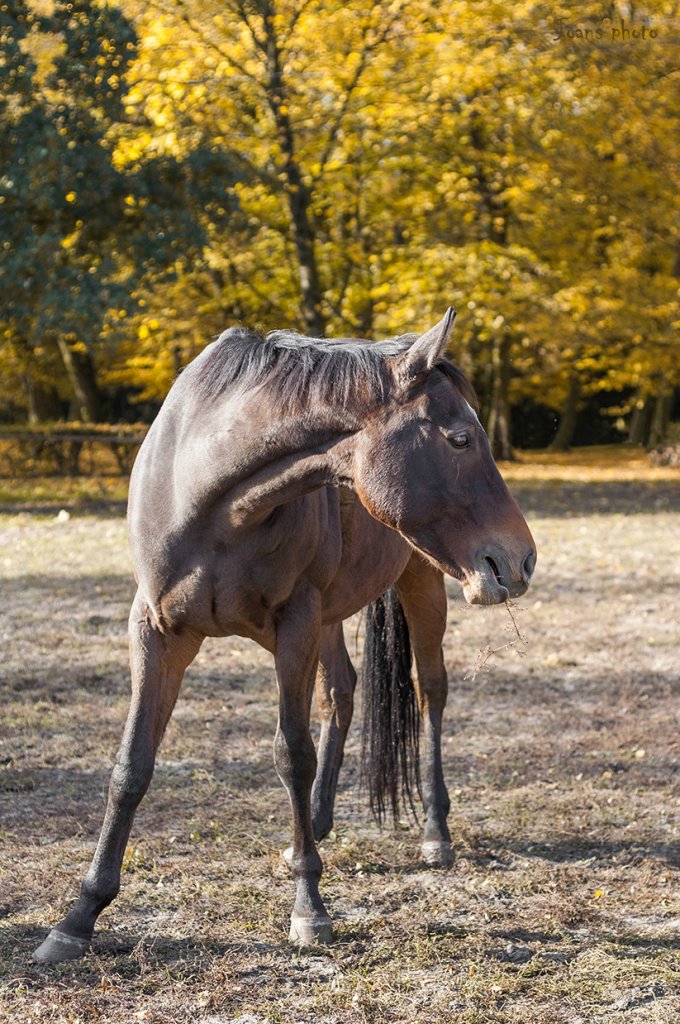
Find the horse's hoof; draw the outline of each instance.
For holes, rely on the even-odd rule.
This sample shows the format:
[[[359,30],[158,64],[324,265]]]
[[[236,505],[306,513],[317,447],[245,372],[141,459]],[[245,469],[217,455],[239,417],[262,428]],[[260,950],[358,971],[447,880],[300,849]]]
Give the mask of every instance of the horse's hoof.
[[[283,850],[281,856],[288,868],[292,870],[293,854],[293,846],[290,846]]]
[[[450,867],[454,862],[455,856],[453,848],[451,843],[447,841],[440,841],[436,840],[423,842],[421,856],[425,864],[431,867]]]
[[[291,918],[291,924],[289,936],[289,940],[301,946],[310,946],[328,944],[333,941],[333,929],[331,919],[327,917],[306,917],[294,914]]]
[[[68,935],[56,929],[52,929],[44,941],[33,953],[33,960],[42,963],[54,964],[80,958],[88,951],[90,944],[89,940]]]

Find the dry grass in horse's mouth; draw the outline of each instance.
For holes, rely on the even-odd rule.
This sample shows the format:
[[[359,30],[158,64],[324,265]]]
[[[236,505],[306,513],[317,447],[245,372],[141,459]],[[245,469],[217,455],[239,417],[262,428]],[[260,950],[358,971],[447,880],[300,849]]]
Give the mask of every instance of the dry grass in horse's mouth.
[[[528,645],[528,639],[519,629],[513,610],[517,613],[522,611],[521,607],[507,599],[504,603],[511,622],[504,628],[512,634],[509,640],[496,647],[492,647],[488,644],[479,650],[475,663],[471,671],[464,678],[474,681],[481,672],[485,669],[491,658],[504,650],[509,649],[513,650],[521,657],[525,656]],[[493,564],[491,559],[486,560]]]

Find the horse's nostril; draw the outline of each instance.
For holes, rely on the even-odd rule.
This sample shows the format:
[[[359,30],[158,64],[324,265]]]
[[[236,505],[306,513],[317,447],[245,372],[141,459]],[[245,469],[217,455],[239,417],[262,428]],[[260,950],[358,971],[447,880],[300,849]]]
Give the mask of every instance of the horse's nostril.
[[[485,559],[489,565],[498,583],[501,584],[502,582],[499,570],[497,565],[493,558],[486,556]]]
[[[536,563],[536,552],[532,549],[525,557],[522,564],[522,577],[525,583],[529,583],[534,571]]]

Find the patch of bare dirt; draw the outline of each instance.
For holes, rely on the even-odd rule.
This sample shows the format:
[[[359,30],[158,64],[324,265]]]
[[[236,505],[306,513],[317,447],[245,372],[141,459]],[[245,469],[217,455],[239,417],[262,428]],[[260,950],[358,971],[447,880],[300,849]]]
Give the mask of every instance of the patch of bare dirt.
[[[293,887],[279,853],[288,841],[288,806],[271,761],[277,705],[270,657],[245,640],[207,641],[189,673],[127,851],[122,895],[103,915],[92,953],[80,962],[46,970],[31,963],[30,952],[73,899],[92,853],[102,816],[107,779],[127,708],[126,619],[133,590],[121,517],[16,515],[0,517],[0,642],[0,1019],[10,1022],[263,1024],[401,1021],[482,1024],[674,1024],[680,1017],[680,911],[678,885],[680,711],[677,663],[680,622],[677,492],[668,481],[648,482],[659,502],[627,482],[514,486],[529,512],[540,555],[534,586],[514,611],[527,642],[523,657],[508,647],[472,679],[479,649],[509,640],[505,609],[471,609],[452,580],[447,655],[451,683],[444,750],[458,858],[451,871],[430,871],[418,863],[419,827],[411,821],[381,833],[369,820],[357,789],[359,725],[351,731],[333,833],[323,845],[323,890],[339,936],[332,947],[299,953],[286,940]],[[353,653],[357,623],[346,630]]]

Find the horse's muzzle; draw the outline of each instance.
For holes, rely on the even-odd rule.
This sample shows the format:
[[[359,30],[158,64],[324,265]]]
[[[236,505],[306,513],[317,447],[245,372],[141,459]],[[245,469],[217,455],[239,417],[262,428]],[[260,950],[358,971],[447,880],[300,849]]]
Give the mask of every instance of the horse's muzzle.
[[[474,562],[474,571],[468,575],[463,585],[464,595],[469,604],[489,605],[502,603],[511,597],[519,597],[525,593],[529,585],[536,563],[536,553],[532,548],[517,561],[499,548],[492,548],[479,553]],[[512,565],[518,561],[519,565]]]

